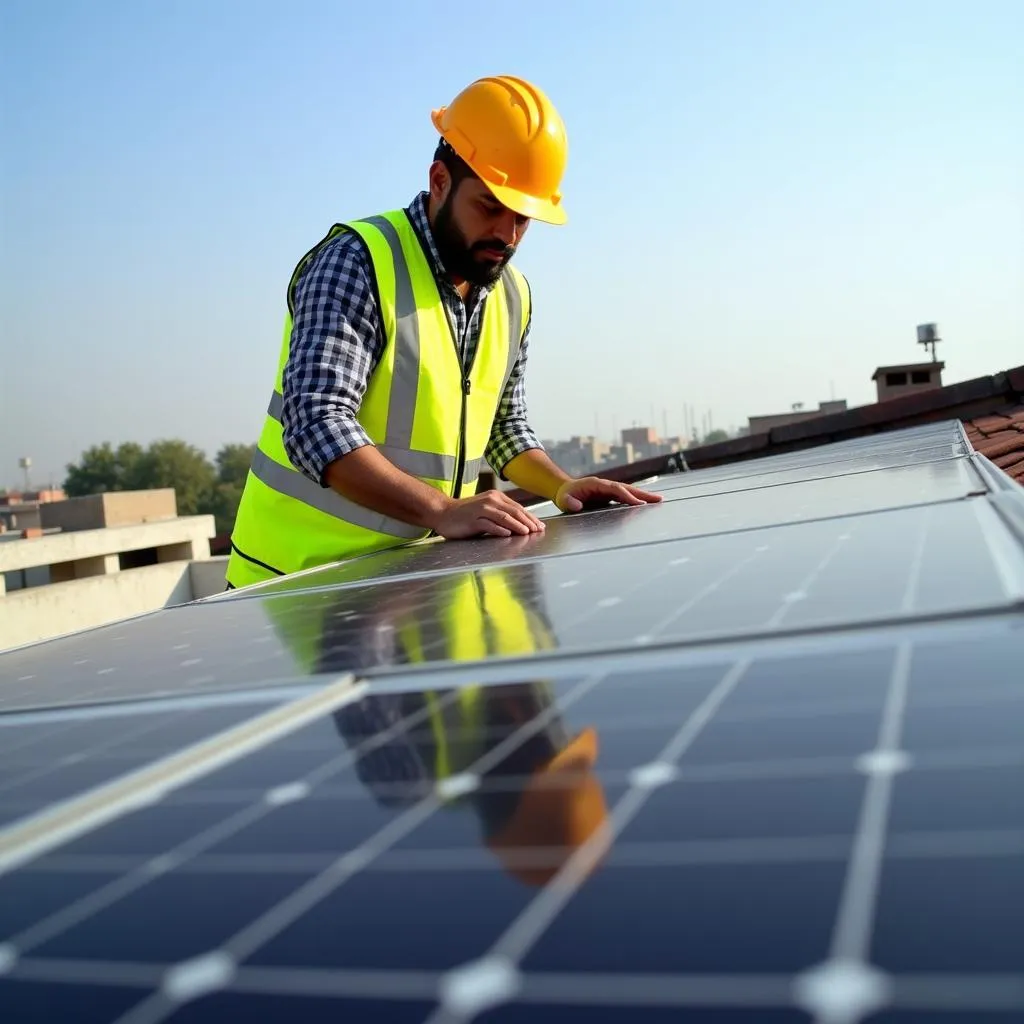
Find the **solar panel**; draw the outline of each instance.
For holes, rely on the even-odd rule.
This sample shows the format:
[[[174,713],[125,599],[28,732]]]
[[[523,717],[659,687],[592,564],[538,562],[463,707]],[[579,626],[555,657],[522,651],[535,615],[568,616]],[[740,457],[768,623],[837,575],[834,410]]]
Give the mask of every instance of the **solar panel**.
[[[150,704],[41,716],[0,715],[0,826],[113,779],[250,718],[265,705],[251,701],[210,706],[176,705],[161,707]]]
[[[962,499],[985,489],[980,476],[948,440],[943,444],[944,458],[923,464],[863,469],[841,459],[829,460],[819,452],[815,470],[801,468],[763,471],[772,458],[722,468],[724,472],[705,470],[665,478],[650,486],[665,493],[663,505],[639,508],[622,506],[547,520],[545,535],[501,541],[486,540],[452,544],[430,543],[395,549],[227,595],[219,600],[236,601],[278,592],[383,580],[394,576],[484,567],[505,561],[554,557],[662,541],[828,519]]]
[[[803,1013],[831,1020],[825,1008],[837,995],[926,1013],[946,1009],[951,976],[980,1010],[1020,1011],[1020,993],[1008,982],[1020,967],[1013,893],[1020,890],[1024,807],[1019,801],[1020,737],[1004,727],[1024,710],[1024,696],[1011,668],[1020,652],[1018,622],[1005,618],[949,635],[927,626],[869,638],[844,651],[778,643],[757,653],[732,644],[700,659],[686,651],[643,655],[630,670],[590,670],[568,661],[537,682],[513,674],[498,685],[423,690],[412,678],[392,680],[388,692],[353,691],[324,716],[0,878],[0,912],[9,980],[0,989],[16,1013],[28,1006],[24,983],[51,985],[53,1013],[78,994],[81,979],[106,988],[128,1020],[243,1019],[245,1013],[299,1013],[323,999],[322,1014],[365,999],[398,1018],[414,1009],[422,1019],[463,1021],[510,997],[524,1019],[548,1006],[616,1007],[626,1020],[641,1009]],[[510,827],[529,798],[582,794],[607,812],[581,847],[544,843],[527,829],[518,846]],[[596,764],[555,775],[538,789],[536,770],[590,731],[596,735]],[[437,713],[462,724],[459,754],[442,775],[434,727]],[[983,656],[995,671],[986,688],[964,689],[960,669]],[[980,927],[955,927],[965,913]]]
[[[97,790],[66,802],[62,814],[15,820],[0,832],[0,1003],[7,1018],[137,1023],[343,1019],[442,1023],[535,1021],[1008,1022],[1024,1016],[1018,917],[1024,889],[1024,686],[1024,541],[1001,506],[1024,498],[1008,491],[996,503],[948,426],[836,446],[835,468],[887,462],[868,471],[788,480],[800,466],[750,468],[780,485],[748,491],[721,476],[687,500],[555,520],[539,552],[521,546],[503,562],[486,543],[425,545],[114,627],[125,640],[106,644],[107,629],[0,656],[0,678],[33,674],[1,699],[26,711],[0,713],[1,766],[38,767],[60,750],[60,729],[73,722],[84,761],[136,757],[149,734],[188,748],[107,784],[112,801],[97,820]],[[168,697],[188,674],[176,649],[184,629],[209,681]],[[118,689],[84,696],[96,675],[74,672],[82,656],[117,669]],[[97,727],[38,705],[105,701]],[[116,738],[106,729],[131,695],[143,709]],[[948,442],[949,458],[924,459]],[[732,525],[699,529],[717,516]]]

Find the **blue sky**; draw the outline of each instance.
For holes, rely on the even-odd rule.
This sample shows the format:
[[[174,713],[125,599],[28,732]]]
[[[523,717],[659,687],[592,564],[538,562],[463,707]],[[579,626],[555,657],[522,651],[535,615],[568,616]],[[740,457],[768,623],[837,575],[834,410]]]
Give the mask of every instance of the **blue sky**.
[[[0,483],[18,483],[17,456],[31,454],[43,483],[94,442],[183,437],[213,454],[223,442],[255,440],[276,366],[286,280],[297,259],[334,221],[404,205],[423,186],[435,138],[428,113],[480,74],[511,73],[533,79],[551,95],[567,123],[571,154],[563,191],[571,222],[564,228],[533,225],[517,261],[532,282],[535,306],[528,393],[535,426],[547,438],[648,422],[679,431],[685,404],[722,426],[835,395],[855,404],[872,401],[875,365],[918,359],[914,325],[937,320],[950,382],[1024,363],[1024,6],[1015,0],[954,3],[796,0],[470,5],[176,0],[166,3],[7,0],[0,10],[3,358],[0,382]]]

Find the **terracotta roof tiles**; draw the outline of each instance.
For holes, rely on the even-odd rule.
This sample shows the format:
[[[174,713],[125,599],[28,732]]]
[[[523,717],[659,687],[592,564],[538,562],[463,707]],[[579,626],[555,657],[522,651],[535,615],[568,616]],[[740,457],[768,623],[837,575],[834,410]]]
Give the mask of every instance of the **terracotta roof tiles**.
[[[975,450],[984,455],[1009,475],[1024,484],[1024,403],[1005,407],[997,412],[964,421],[968,438]]]

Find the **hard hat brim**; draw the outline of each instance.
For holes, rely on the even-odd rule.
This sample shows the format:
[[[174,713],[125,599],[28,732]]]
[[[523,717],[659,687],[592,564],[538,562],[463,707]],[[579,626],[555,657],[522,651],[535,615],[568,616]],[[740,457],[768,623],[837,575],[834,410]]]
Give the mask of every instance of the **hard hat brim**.
[[[481,178],[483,184],[504,206],[521,216],[558,226],[564,225],[568,218],[563,206],[550,200],[544,200],[505,186],[498,185]]]
[[[591,727],[586,727],[573,738],[562,750],[557,753],[543,770],[548,775],[571,774],[581,771],[590,771],[596,763],[598,752],[598,739],[596,730]]]

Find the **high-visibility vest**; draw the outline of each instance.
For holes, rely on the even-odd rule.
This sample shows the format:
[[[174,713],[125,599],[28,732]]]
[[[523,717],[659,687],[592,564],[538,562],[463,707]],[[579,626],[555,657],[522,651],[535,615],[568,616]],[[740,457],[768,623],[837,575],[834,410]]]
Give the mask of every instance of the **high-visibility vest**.
[[[284,448],[281,416],[284,370],[290,350],[295,283],[320,248],[344,231],[353,231],[363,239],[371,258],[385,343],[383,354],[368,383],[357,417],[370,439],[394,465],[452,498],[474,494],[498,405],[515,364],[530,315],[530,294],[526,279],[509,264],[485,301],[478,347],[468,375],[463,369],[456,337],[426,250],[406,211],[400,210],[335,226],[298,264],[288,287],[288,306],[274,388],[236,517],[226,579],[236,587],[425,538],[430,531],[382,515],[310,480],[292,466]]]
[[[424,580],[422,591],[413,608],[390,614],[386,594],[404,586],[400,583],[336,590],[331,594],[298,592],[259,602],[260,611],[291,660],[282,672],[297,677],[351,672],[358,677],[364,669],[382,667],[376,662],[369,663],[365,654],[366,639],[374,628],[386,627],[395,640],[395,665],[449,662],[463,664],[513,657],[527,657],[556,648],[557,640],[542,608],[538,583],[533,580],[540,567],[526,563],[514,574],[502,566],[440,575]]]
[[[499,567],[433,578],[418,612],[409,612],[389,623],[401,655],[411,666],[446,660],[456,665],[505,657],[528,657],[555,648],[555,636],[537,604],[537,594],[517,593],[524,580]],[[412,733],[398,730],[388,742],[369,746],[356,765],[359,777],[383,803],[410,802],[425,795],[415,784],[430,786],[470,768],[500,737],[488,734],[487,701],[501,696],[499,688],[468,684],[452,693],[427,688],[413,697],[428,711],[423,725]],[[357,721],[352,742],[359,743],[396,724],[388,715],[378,723],[370,723],[376,706],[396,697],[371,693],[334,714],[343,735],[345,718]],[[335,673],[349,667],[330,634],[331,626],[339,621],[339,607],[321,602],[323,657],[315,663],[317,671]],[[555,703],[554,686],[524,669],[524,680],[507,688],[529,690],[537,708]],[[301,658],[293,607],[287,625],[282,621],[281,638]],[[276,601],[267,601],[264,610],[274,621]],[[338,600],[345,603],[345,591],[337,591]],[[309,672],[309,661],[295,666]],[[550,728],[563,729],[559,719]],[[400,784],[409,784],[404,793]]]

